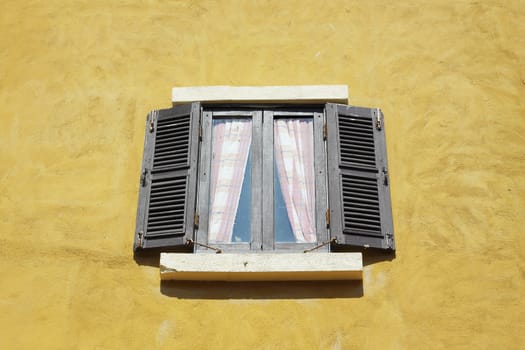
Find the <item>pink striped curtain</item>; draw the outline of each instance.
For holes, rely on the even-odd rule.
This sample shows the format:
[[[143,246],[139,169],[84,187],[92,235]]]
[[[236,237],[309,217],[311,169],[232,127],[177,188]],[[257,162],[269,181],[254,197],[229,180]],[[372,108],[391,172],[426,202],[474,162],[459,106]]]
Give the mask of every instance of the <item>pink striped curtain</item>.
[[[238,207],[251,141],[251,135],[252,131],[251,120],[245,119],[229,119],[213,121],[212,170],[211,177],[210,214],[208,238],[210,243],[231,243],[234,222]]]
[[[287,212],[296,242],[316,242],[316,237],[314,216],[315,204],[313,141],[313,119],[276,119],[274,123],[274,134],[275,156],[280,184]]]

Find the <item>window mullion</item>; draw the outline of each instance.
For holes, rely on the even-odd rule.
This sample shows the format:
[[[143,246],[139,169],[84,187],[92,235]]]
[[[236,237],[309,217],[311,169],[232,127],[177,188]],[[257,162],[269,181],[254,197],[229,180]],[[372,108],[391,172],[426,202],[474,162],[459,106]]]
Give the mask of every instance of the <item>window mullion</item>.
[[[274,232],[274,130],[273,119],[274,115],[273,111],[264,110],[263,114],[262,133],[262,146],[263,144],[262,157],[263,164],[262,173],[262,192],[263,196],[262,201],[262,213],[263,249],[269,251],[273,250],[275,241]]]
[[[252,204],[251,221],[251,241],[250,250],[259,251],[262,249],[263,241],[263,187],[263,146],[263,120],[262,111],[254,111],[252,117],[252,169],[251,173],[252,175],[251,182],[252,186],[251,191]]]

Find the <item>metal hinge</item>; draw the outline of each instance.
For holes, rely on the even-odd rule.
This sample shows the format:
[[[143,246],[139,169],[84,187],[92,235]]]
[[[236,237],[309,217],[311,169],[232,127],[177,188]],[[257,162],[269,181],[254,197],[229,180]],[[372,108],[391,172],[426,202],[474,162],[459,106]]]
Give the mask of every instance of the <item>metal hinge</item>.
[[[142,173],[140,178],[140,182],[143,187],[145,187],[147,183],[147,174],[148,170],[146,169],[144,169]]]
[[[390,233],[386,233],[385,235],[385,239],[386,245],[389,249],[393,249],[394,244],[393,235]]]
[[[202,125],[199,125],[199,141],[202,141],[202,137],[203,133],[202,129]]]
[[[141,231],[137,233],[137,245],[142,248],[144,244],[144,238],[143,240],[144,235],[145,234]]]
[[[195,211],[194,216],[194,228],[198,228],[199,226],[199,221],[200,217],[199,216]]]
[[[323,140],[327,140],[327,123],[325,122],[323,126]]]
[[[383,168],[384,181],[384,185],[387,186],[388,186],[389,182],[388,174],[388,170],[385,168]]]
[[[326,228],[329,228],[330,226],[330,211],[328,208],[325,213],[326,224]]]
[[[376,114],[376,126],[377,130],[381,130],[382,126],[381,112],[378,108],[375,114]]]
[[[155,131],[154,130],[155,122],[155,116],[157,113],[156,109],[155,111],[150,112],[149,130],[151,132]]]

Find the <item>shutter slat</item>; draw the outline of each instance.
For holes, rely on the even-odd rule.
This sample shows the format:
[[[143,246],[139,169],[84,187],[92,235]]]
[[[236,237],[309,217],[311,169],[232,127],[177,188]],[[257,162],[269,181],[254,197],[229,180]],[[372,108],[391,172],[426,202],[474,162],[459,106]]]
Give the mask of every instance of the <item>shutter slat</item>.
[[[378,216],[379,216],[377,212],[370,213],[366,214],[362,212],[357,210],[352,210],[354,211],[348,211],[348,214],[357,218],[365,218],[369,219],[374,222],[381,222],[377,220]]]
[[[152,193],[152,198],[164,199],[168,199],[172,197],[174,195],[183,194],[185,193],[185,189],[180,189],[176,191],[171,191],[163,192],[153,195]]]
[[[148,226],[149,228],[154,227],[163,226],[167,226],[181,224],[184,222],[180,220],[174,220],[176,219],[168,218],[170,219],[162,220],[149,221]]]
[[[352,153],[358,156],[359,157],[369,158],[375,161],[375,154],[373,154],[373,149],[364,150],[362,149],[353,147]]]
[[[163,141],[172,139],[172,137],[183,137],[188,134],[189,128],[183,127],[181,128],[177,128],[161,129],[159,130],[159,134],[157,134],[157,138],[159,141]],[[161,128],[162,126],[158,127]]]
[[[173,117],[169,117],[158,121],[158,125],[162,125],[166,127],[177,127],[183,125],[188,125],[190,119],[187,115],[185,116]]]
[[[175,149],[173,150],[163,151],[158,153],[156,159],[159,160],[170,159],[167,157],[171,157],[173,155],[181,155],[181,150],[179,149]],[[186,157],[186,155],[183,156]],[[187,150],[186,151],[187,153]]]
[[[179,198],[174,198],[172,197],[168,199],[170,200],[165,200],[165,196],[160,198],[159,197],[155,198],[152,197],[150,204],[151,209],[159,207],[170,206],[184,205],[184,198],[181,194]]]
[[[354,193],[370,194],[376,196],[377,198],[377,191],[371,190],[366,188],[362,188],[356,186],[355,188],[354,186],[351,190],[347,190],[343,189],[343,192]]]
[[[369,137],[369,135],[373,134],[373,129],[371,128],[365,128],[359,125],[349,125],[345,126],[340,126],[340,132],[343,134],[355,134],[359,135],[360,134],[364,136],[365,137]]]
[[[176,178],[172,178],[161,180],[163,181],[153,182],[151,185],[153,189],[155,189],[167,187],[172,185],[177,184],[185,183],[186,181],[187,180],[183,177],[178,177]]]
[[[362,213],[368,215],[368,214],[377,216],[378,214],[379,216],[379,212],[376,207],[373,206],[369,207],[364,206],[360,206],[359,208],[354,207],[350,209],[348,209],[349,212],[360,213]]]
[[[371,145],[373,145],[373,136],[371,135],[365,135],[365,134],[345,132],[340,134],[343,139],[354,140],[355,140],[367,143]]]
[[[380,229],[380,221],[378,215],[374,218],[370,218],[370,217],[366,219],[361,216],[355,215],[350,214],[352,213],[348,213],[349,215],[350,220],[348,220],[350,226],[354,225],[365,224],[367,223],[376,228]]]
[[[363,165],[375,167],[375,161],[370,158],[365,156],[361,157],[357,156],[357,155],[353,157],[346,155],[342,155],[341,158],[342,161],[345,161],[351,163],[355,163],[358,167],[361,163]]]
[[[183,223],[181,220],[180,223],[161,226],[152,226],[148,225],[148,231],[150,235],[156,233],[154,232],[160,231],[173,230],[173,232],[177,232],[175,231],[180,230],[183,228]]]
[[[171,148],[171,146],[180,147],[181,143],[182,145],[186,145],[187,143],[185,139],[177,140],[169,139],[165,139],[167,140],[158,140],[157,142],[157,146],[161,146],[164,148]]]
[[[179,201],[171,201],[173,200],[168,201],[164,201],[161,203],[156,201],[156,199],[152,199],[149,207],[151,212],[159,209],[168,208],[176,209],[183,208],[185,204],[184,202],[179,199],[177,200]]]
[[[376,199],[365,198],[362,196],[345,196],[344,200],[353,201],[354,201],[357,203],[363,203],[378,204],[379,201]]]
[[[161,156],[166,154],[175,153],[177,152],[180,153],[188,150],[187,145],[184,141],[179,143],[172,143],[168,144],[160,145],[157,150],[156,157]]]
[[[362,141],[354,139],[350,139],[342,137],[341,136],[341,140],[347,143],[353,147],[356,145],[374,149],[374,143],[369,141]]]
[[[359,207],[354,207],[356,206],[350,207],[350,204],[345,203],[343,207],[346,208],[354,210],[359,210],[364,209],[373,210],[379,214],[379,210],[377,205],[373,203],[360,203]]]
[[[175,216],[171,215],[160,215],[158,216],[150,216],[149,221],[150,223],[154,222],[165,221],[175,221],[177,220],[172,218]],[[178,211],[172,211],[175,213]],[[165,214],[164,212],[163,214]]]
[[[368,145],[354,142],[353,141],[349,141],[349,143],[353,146],[351,147],[357,151],[361,151],[367,153],[374,152],[374,148],[373,144]]]
[[[183,207],[182,209],[164,210],[166,211],[158,212],[150,212],[149,218],[151,219],[155,219],[161,217],[168,217],[174,214],[180,213],[184,211]]]
[[[158,165],[168,165],[177,160],[186,160],[187,158],[187,154],[185,154],[173,152],[174,153],[166,153],[160,156],[156,156],[155,160],[155,164]]]
[[[350,199],[354,199],[357,201],[362,200],[360,199],[370,200],[374,203],[378,203],[377,194],[364,193],[357,191],[353,190],[355,191],[343,191],[343,195],[348,198]]]

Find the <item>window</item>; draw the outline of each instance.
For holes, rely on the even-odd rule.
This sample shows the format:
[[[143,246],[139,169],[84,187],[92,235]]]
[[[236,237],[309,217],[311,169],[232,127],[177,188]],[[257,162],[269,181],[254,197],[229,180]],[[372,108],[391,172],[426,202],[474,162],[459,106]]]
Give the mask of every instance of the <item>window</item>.
[[[192,103],[150,113],[147,121],[134,250],[158,249],[203,252],[218,248],[226,252],[316,250],[351,250],[357,247],[366,247],[395,250],[393,233],[383,117],[380,110],[328,103],[324,105],[204,105]]]

